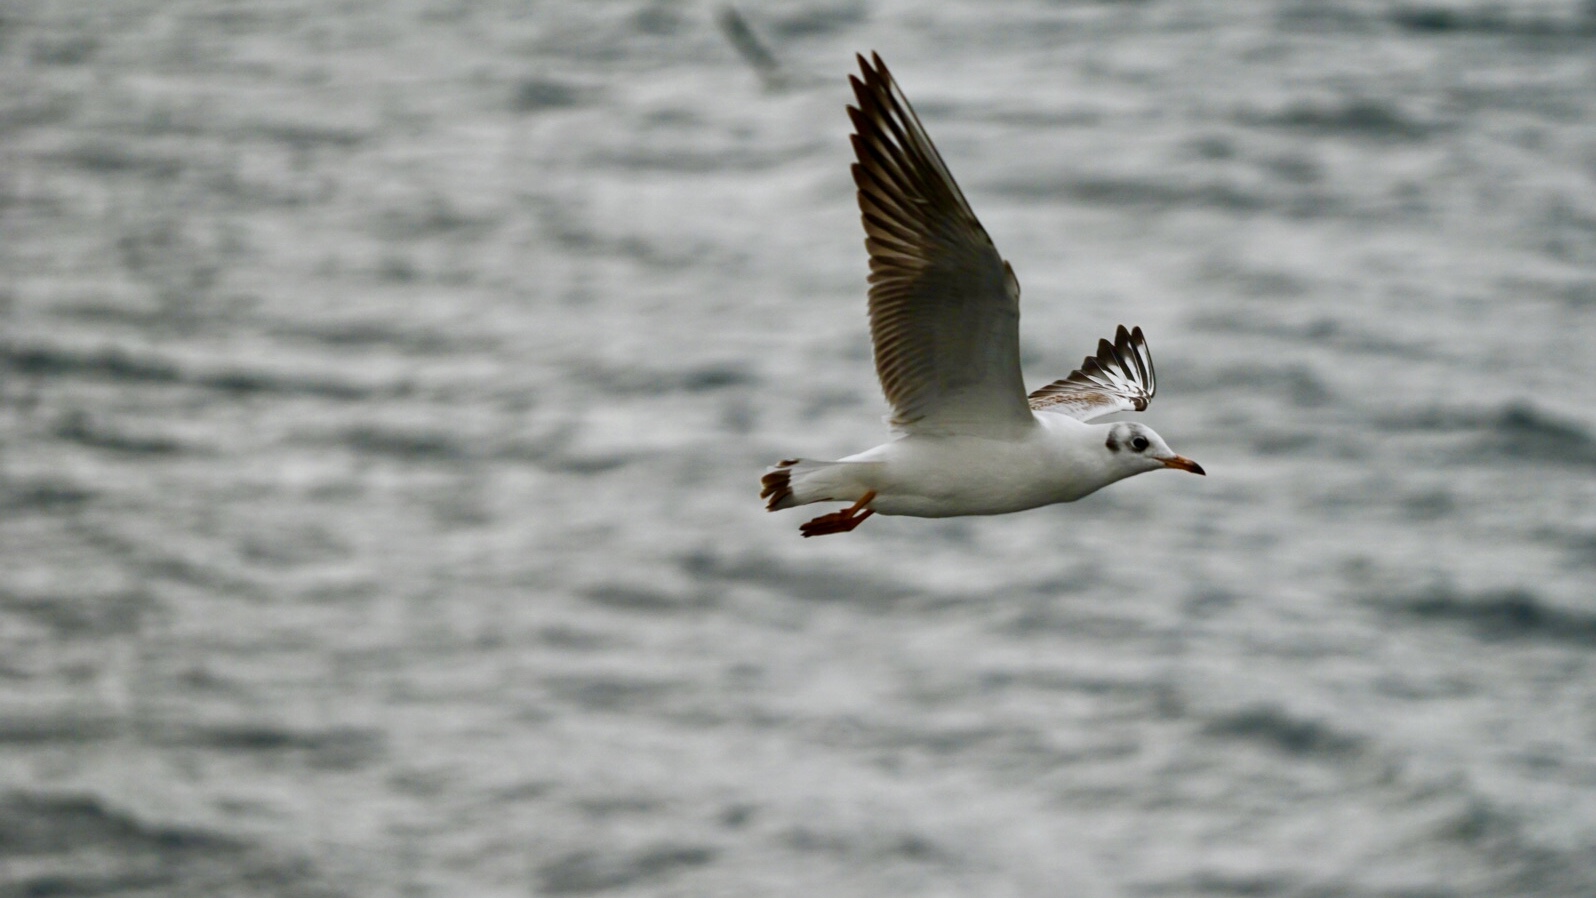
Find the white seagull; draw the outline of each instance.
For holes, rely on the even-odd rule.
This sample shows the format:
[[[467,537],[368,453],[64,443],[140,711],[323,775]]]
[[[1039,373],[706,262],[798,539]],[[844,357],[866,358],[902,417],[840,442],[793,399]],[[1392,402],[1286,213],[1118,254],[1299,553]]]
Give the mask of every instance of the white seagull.
[[[1113,344],[1104,339],[1076,372],[1026,395],[1019,363],[1017,280],[972,211],[910,105],[877,54],[859,59],[863,80],[849,76],[859,106],[849,107],[857,162],[852,167],[870,260],[869,318],[878,378],[893,412],[889,422],[900,438],[838,461],[784,460],[764,474],[762,494],[770,511],[819,502],[851,502],[848,508],[807,521],[800,530],[805,537],[851,531],[873,514],[931,517],[1002,514],[1078,499],[1119,480],[1163,467],[1204,474],[1201,465],[1172,451],[1158,434],[1138,422],[1086,423],[1111,412],[1144,410],[1156,391],[1153,363],[1141,329],[1119,326]]]

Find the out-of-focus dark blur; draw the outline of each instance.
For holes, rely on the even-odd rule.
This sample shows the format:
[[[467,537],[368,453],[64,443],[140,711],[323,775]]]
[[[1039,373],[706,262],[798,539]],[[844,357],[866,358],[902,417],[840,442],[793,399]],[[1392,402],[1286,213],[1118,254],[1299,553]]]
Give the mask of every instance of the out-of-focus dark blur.
[[[217,896],[1590,896],[1596,888],[1596,6],[1571,2],[766,2],[291,2],[23,0],[0,9],[0,895]],[[1147,331],[1161,391],[1142,419],[1210,474],[1139,476],[1079,502],[1011,516],[933,521],[877,517],[850,535],[801,540],[805,510],[766,515],[758,498],[761,469],[782,457],[836,458],[887,439],[864,321],[865,258],[848,169],[847,75],[870,49],[883,54],[1022,284],[1027,383],[1061,378],[1121,322]]]

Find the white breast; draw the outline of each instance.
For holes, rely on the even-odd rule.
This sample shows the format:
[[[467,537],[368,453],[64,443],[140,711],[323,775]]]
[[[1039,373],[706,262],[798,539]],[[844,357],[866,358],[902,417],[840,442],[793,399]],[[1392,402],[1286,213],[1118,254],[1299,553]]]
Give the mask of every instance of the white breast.
[[[1002,514],[1080,498],[1126,475],[1109,467],[1098,427],[1059,415],[1041,414],[1036,427],[1017,440],[998,440],[967,436],[942,436],[913,434],[845,460],[881,462],[870,483],[877,495],[870,505],[880,514],[934,517],[980,514]]]

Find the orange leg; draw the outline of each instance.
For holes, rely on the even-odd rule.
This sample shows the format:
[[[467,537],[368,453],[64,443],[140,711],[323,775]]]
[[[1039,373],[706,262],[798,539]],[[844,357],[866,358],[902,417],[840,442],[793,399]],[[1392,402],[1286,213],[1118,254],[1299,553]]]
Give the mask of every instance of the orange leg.
[[[804,537],[850,532],[876,512],[865,507],[877,496],[874,490],[868,492],[853,505],[846,509],[816,518],[802,525],[801,532]]]

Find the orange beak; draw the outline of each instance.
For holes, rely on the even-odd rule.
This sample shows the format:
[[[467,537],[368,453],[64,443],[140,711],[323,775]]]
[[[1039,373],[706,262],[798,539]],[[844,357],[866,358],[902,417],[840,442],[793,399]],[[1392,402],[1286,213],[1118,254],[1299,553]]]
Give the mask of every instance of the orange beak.
[[[1166,467],[1185,471],[1205,476],[1205,471],[1198,463],[1182,456],[1177,456],[1162,461]]]

